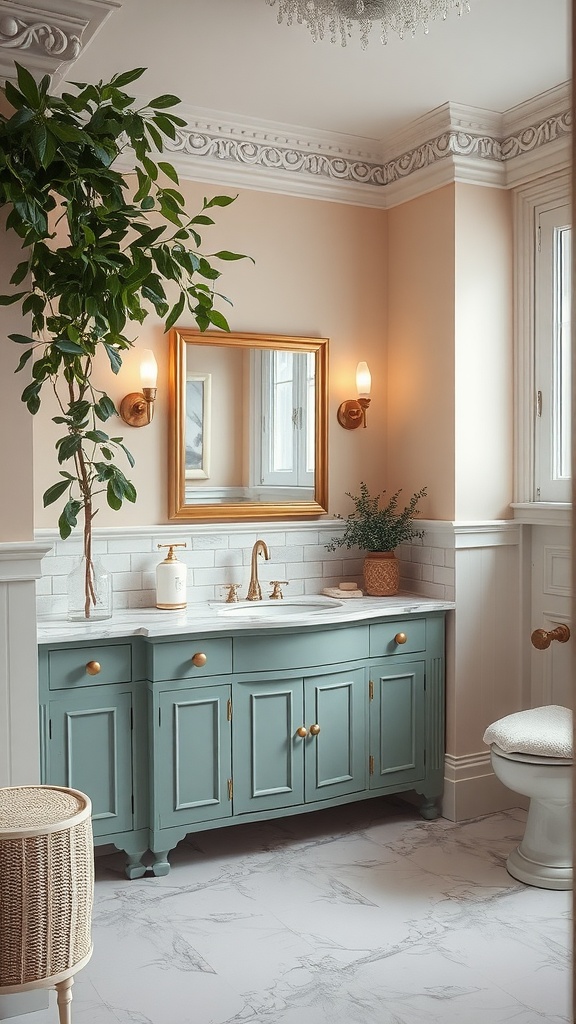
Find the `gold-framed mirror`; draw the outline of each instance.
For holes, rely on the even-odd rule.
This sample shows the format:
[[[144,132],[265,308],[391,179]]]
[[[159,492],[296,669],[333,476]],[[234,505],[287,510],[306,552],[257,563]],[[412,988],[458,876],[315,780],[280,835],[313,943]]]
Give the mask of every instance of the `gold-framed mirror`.
[[[201,332],[193,328],[174,327],[169,333],[169,519],[187,521],[199,519],[217,521],[257,519],[308,518],[327,512],[328,482],[327,455],[328,339],[245,333]]]

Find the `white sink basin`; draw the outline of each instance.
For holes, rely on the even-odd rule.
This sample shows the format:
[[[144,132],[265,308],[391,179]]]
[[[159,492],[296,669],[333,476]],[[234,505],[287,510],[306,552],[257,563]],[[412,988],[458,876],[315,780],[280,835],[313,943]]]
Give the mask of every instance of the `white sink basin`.
[[[231,618],[256,619],[272,621],[311,615],[315,616],[324,614],[342,606],[343,602],[324,596],[306,597],[269,601],[243,602],[223,605],[219,607],[217,614]]]

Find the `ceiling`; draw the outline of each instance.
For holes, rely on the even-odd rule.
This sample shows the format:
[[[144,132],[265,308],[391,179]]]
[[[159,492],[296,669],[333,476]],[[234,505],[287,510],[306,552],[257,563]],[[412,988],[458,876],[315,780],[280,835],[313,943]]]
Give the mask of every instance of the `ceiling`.
[[[356,33],[345,48],[326,39],[315,44],[306,26],[277,24],[277,9],[260,0],[124,0],[120,9],[114,12],[76,62],[69,76],[72,80],[95,81],[136,65],[149,68],[137,89],[149,98],[168,91],[177,94],[188,108],[217,112],[256,124],[262,121],[383,141],[410,122],[447,101],[501,112],[570,79],[569,0],[470,0],[471,12],[460,17],[452,11],[446,20],[431,22],[429,34],[401,40],[395,36],[383,47],[375,24],[368,48],[363,51]]]

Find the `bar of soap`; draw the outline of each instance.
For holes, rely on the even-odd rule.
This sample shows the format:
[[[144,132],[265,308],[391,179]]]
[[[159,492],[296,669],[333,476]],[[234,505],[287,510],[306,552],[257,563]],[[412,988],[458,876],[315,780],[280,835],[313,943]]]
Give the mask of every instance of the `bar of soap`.
[[[353,582],[339,582],[339,589],[345,591],[350,591],[358,589],[357,583]]]

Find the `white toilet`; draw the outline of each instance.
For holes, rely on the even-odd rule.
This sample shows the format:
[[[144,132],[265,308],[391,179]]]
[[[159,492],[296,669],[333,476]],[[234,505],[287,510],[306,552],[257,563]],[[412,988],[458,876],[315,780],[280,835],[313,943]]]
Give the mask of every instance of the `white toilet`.
[[[502,783],[513,791],[531,798],[523,840],[507,859],[507,870],[515,878],[530,885],[551,889],[567,890],[573,888],[572,853],[572,713],[568,708],[551,705],[512,714],[492,724],[484,733],[484,742],[490,745],[493,770]]]

